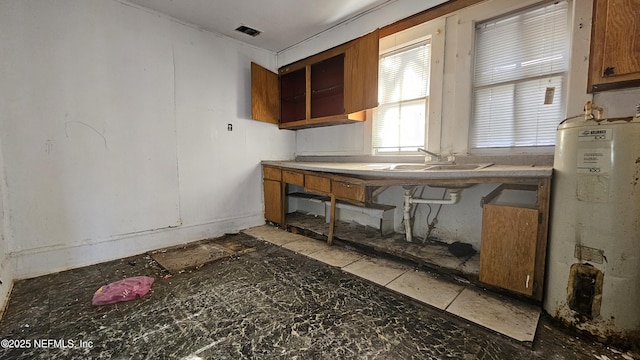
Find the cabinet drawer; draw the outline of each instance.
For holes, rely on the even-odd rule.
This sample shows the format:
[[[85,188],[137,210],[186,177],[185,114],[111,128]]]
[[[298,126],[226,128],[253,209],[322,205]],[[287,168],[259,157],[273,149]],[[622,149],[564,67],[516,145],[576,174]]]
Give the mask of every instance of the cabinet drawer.
[[[283,182],[290,184],[298,185],[300,186],[304,186],[304,174],[295,171],[289,170],[282,170],[282,176]]]
[[[359,184],[353,184],[348,182],[338,181],[333,181],[332,185],[333,193],[338,199],[358,201],[359,202],[365,202],[365,189],[363,185]]]
[[[272,180],[281,181],[281,172],[280,168],[267,166],[263,166],[263,178],[266,179]]]
[[[331,191],[331,180],[328,178],[312,175],[304,175],[305,185],[305,189],[312,192],[317,192],[325,194],[329,194]]]

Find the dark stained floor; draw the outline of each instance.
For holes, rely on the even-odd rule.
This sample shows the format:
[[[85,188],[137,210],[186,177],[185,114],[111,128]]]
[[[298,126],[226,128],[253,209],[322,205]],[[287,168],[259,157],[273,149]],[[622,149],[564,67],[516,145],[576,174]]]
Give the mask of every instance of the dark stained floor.
[[[335,268],[242,234],[228,236],[246,246],[255,247],[256,251],[214,262],[195,270],[163,278],[167,273],[147,254],[16,282],[0,326],[3,347],[0,351],[1,359],[325,359],[605,359],[622,359],[627,356],[605,346],[559,330],[544,317],[540,323],[536,341],[526,346]],[[102,285],[128,276],[152,275],[156,280],[150,292],[143,298],[128,302],[97,307],[91,305],[92,294]]]

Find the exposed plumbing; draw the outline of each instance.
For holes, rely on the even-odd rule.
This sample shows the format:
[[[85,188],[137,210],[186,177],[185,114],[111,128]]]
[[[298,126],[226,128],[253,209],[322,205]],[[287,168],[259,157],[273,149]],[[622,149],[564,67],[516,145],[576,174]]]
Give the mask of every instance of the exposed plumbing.
[[[428,227],[427,226],[427,231],[423,239],[423,244],[426,243],[434,228],[435,228],[438,221],[438,216],[441,210],[443,205],[439,204],[436,212],[432,220],[430,222],[429,220],[431,213],[433,209],[432,209],[430,204],[426,204],[429,209],[429,212],[426,218],[427,223]],[[443,198],[446,196],[447,190],[445,188],[442,196]]]
[[[435,204],[444,205],[455,204],[459,201],[461,193],[463,189],[459,188],[451,188],[447,189],[449,195],[449,199],[431,199],[413,198],[413,191],[412,187],[404,187],[404,221],[406,241],[408,242],[412,242],[411,215],[411,210],[412,204]]]
[[[584,106],[584,114],[585,120],[594,120],[597,122],[599,122],[603,120],[603,108],[596,105],[590,101],[587,101]],[[592,114],[595,110],[596,115]]]

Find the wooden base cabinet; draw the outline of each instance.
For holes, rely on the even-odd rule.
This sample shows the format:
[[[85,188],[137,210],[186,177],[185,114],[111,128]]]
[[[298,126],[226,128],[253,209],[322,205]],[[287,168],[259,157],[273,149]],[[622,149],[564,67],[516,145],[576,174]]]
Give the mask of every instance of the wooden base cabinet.
[[[481,282],[529,296],[533,295],[535,274],[536,246],[538,234],[538,210],[534,209],[488,204],[483,206],[482,233],[482,241],[480,255],[480,272],[479,277]]]
[[[265,219],[274,223],[281,225],[285,223],[283,205],[284,207],[284,199],[281,169],[274,167],[264,166],[263,169],[264,204],[265,208]]]
[[[526,296],[538,301],[542,301],[544,286],[550,187],[550,179],[540,179],[537,185],[525,184],[503,183],[482,199],[483,212],[481,238],[479,280],[486,284]],[[512,197],[513,193],[508,195],[505,190],[518,192],[522,196]],[[498,197],[504,193],[505,197]]]

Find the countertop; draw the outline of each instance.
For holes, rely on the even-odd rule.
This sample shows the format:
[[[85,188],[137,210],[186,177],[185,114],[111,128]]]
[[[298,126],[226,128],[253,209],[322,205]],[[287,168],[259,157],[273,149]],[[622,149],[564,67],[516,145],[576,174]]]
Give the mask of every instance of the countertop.
[[[405,163],[376,163],[354,162],[326,162],[304,161],[262,161],[262,165],[267,165],[285,168],[348,175],[369,178],[392,179],[450,180],[455,179],[523,178],[549,178],[552,174],[552,166],[510,165],[493,165],[478,169],[464,170],[386,170],[391,166]]]

